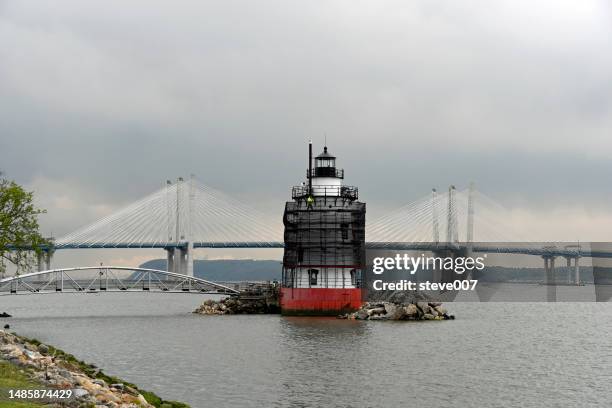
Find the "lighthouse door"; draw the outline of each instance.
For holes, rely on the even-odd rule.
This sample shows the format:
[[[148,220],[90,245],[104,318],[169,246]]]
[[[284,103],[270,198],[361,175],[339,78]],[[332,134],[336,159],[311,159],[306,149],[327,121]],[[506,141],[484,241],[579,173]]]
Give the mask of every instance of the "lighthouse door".
[[[316,269],[310,269],[308,270],[309,282],[310,286],[317,286],[318,282],[318,275],[319,271]]]

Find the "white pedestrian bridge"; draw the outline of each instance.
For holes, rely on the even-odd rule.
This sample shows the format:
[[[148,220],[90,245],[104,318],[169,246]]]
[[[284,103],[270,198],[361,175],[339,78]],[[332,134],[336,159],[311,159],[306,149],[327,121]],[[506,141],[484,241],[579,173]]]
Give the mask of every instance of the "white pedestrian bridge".
[[[64,293],[89,293],[122,292],[126,293],[141,292],[182,293],[214,294],[233,295],[240,293],[237,289],[221,284],[195,277],[161,270],[133,267],[109,266],[88,266],[47,270],[8,277],[0,280],[0,295]]]

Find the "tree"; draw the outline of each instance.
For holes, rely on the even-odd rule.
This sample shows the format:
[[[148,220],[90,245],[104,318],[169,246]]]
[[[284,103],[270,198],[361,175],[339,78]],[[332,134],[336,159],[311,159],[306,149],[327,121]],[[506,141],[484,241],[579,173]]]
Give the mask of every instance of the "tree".
[[[38,215],[46,211],[36,208],[33,202],[33,193],[25,191],[22,187],[13,181],[5,179],[0,172],[0,275],[4,274],[8,262],[16,266],[18,270],[29,269],[36,260],[36,256],[41,255],[43,249],[51,243],[42,237],[39,231]]]

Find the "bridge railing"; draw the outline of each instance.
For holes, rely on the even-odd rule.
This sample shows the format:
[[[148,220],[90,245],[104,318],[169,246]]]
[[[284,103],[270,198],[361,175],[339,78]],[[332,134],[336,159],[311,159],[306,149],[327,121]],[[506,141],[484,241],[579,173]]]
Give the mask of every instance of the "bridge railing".
[[[115,292],[157,292],[223,294],[232,295],[239,293],[236,289],[221,284],[190,276],[159,270],[143,268],[115,267],[81,267],[77,268],[56,269],[9,277],[0,280],[0,295],[15,294],[28,294],[61,292],[84,293]]]

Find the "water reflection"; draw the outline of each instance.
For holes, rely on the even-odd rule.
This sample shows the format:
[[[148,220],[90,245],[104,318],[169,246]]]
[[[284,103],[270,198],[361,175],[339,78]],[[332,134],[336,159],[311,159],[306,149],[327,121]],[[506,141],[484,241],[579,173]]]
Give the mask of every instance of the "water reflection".
[[[352,384],[366,369],[360,364],[363,354],[367,352],[370,342],[371,326],[364,322],[322,317],[318,318],[304,317],[282,317],[280,324],[281,347],[279,351],[279,358],[286,363],[282,365],[279,375],[280,385],[276,406],[304,407],[309,406],[325,406],[339,400],[346,400],[346,384]]]

